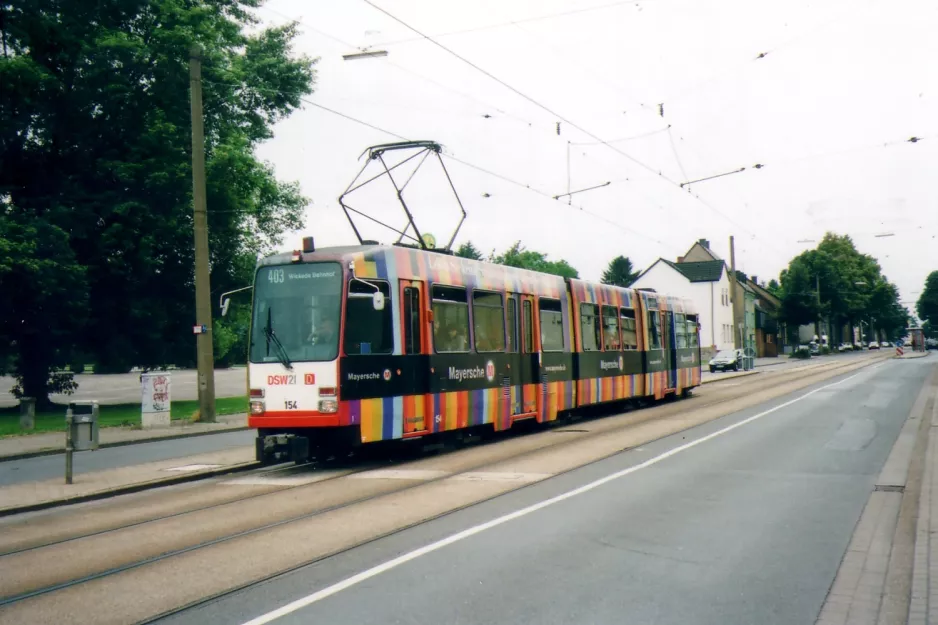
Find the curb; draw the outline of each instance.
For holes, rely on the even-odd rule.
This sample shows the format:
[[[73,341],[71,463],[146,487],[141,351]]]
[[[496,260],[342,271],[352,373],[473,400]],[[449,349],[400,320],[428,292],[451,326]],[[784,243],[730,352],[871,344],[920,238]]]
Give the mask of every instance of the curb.
[[[263,466],[261,462],[252,461],[221,468],[135,483],[78,496],[62,498],[23,506],[0,509],[0,518],[25,513],[91,501],[99,500],[121,495],[144,491],[159,487],[175,485],[223,475],[243,472]],[[877,362],[889,360],[889,358],[872,359],[856,368],[862,369]],[[724,380],[758,374],[758,370],[740,373]],[[830,368],[834,370],[849,367],[855,363],[845,363]],[[119,446],[123,444],[132,444],[141,441],[114,443],[110,446]],[[209,434],[216,432],[177,436],[176,438]]]
[[[237,427],[221,429],[216,431],[210,431],[183,433],[122,441],[105,442],[99,444],[99,449],[171,440],[237,432],[253,429],[247,426],[237,426]],[[66,449],[62,448],[47,448],[35,451],[6,455],[0,455],[0,463],[43,456],[64,454]]]
[[[750,370],[751,371],[736,372],[732,375],[719,377],[720,378],[710,378],[701,380],[701,385],[712,383],[720,382],[730,380],[737,378],[745,377],[761,373],[760,371]]]
[[[180,484],[228,474],[239,473],[261,467],[262,463],[255,461],[250,461],[221,468],[135,483],[77,496],[50,500],[34,504],[0,509],[0,518],[57,507],[104,499],[116,496],[134,493],[155,488]]]

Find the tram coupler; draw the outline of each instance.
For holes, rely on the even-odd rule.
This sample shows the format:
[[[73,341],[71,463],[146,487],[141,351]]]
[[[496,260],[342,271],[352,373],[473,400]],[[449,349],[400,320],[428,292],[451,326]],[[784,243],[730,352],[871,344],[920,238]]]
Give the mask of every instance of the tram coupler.
[[[292,434],[276,434],[264,436],[258,436],[255,440],[256,461],[266,464],[272,464],[279,461],[291,461],[298,464],[307,462],[309,458],[310,443],[309,438]]]

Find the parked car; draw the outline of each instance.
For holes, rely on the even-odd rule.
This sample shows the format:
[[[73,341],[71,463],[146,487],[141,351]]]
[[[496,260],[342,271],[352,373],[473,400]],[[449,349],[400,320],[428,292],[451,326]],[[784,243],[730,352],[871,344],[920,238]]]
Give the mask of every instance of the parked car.
[[[868,348],[869,350],[880,349],[880,346],[878,342],[874,341],[870,342]]]
[[[849,343],[844,342],[839,345],[837,351],[841,353],[850,352],[848,351],[853,351],[853,346]]]
[[[890,347],[893,345],[888,341],[883,341],[879,344],[881,348],[885,348]]]
[[[820,351],[820,344],[812,340],[808,345],[811,356],[819,355]]]
[[[938,340],[930,338],[926,340],[926,348],[929,349],[938,349]]]
[[[717,370],[724,371],[729,370],[738,371],[742,365],[743,361],[744,353],[743,349],[735,349],[731,350],[723,350],[717,353],[709,362],[709,367],[711,374]]]

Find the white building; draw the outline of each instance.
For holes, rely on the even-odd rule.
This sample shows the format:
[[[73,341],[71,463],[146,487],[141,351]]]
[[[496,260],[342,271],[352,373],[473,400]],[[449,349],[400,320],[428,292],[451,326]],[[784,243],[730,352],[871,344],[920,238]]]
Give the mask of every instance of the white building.
[[[681,262],[675,263],[661,258],[644,271],[630,288],[648,288],[664,294],[691,299],[697,309],[701,326],[700,342],[704,360],[717,351],[734,347],[733,315],[730,299],[730,283],[724,261],[711,252],[706,241],[702,240],[695,244]],[[712,259],[688,262],[688,257],[702,257],[705,253]]]

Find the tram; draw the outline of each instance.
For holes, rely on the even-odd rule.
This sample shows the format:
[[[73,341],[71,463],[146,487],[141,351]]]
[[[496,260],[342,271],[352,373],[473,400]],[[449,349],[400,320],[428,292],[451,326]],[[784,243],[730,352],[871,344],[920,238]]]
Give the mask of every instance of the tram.
[[[697,313],[688,301],[654,292],[628,289],[455,257],[448,253],[403,246],[365,245],[316,249],[312,237],[306,237],[302,249],[261,259],[255,275],[248,371],[250,402],[249,426],[257,430],[256,455],[261,462],[289,459],[300,462],[319,452],[364,444],[436,435],[481,426],[503,432],[522,419],[545,423],[585,407],[640,398],[662,399],[669,395],[685,395],[702,382]]]

